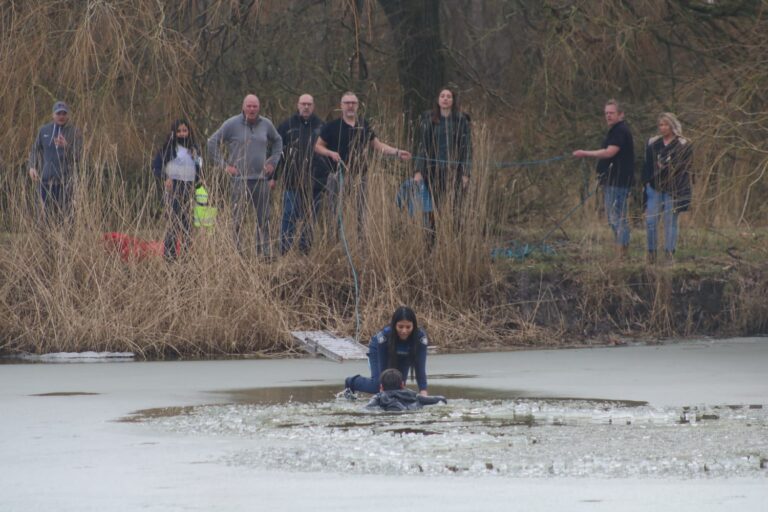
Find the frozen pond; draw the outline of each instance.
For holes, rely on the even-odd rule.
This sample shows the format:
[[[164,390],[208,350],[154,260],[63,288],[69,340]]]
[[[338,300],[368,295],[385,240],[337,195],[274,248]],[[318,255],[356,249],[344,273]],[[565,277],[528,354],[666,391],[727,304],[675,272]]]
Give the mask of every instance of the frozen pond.
[[[292,388],[282,395],[286,403],[269,404],[279,398],[268,390],[239,391],[229,398],[245,403],[143,411],[129,418],[178,435],[246,438],[252,441],[250,449],[221,458],[220,463],[244,467],[293,471],[382,474],[471,475],[499,475],[513,477],[696,477],[768,476],[768,416],[762,405],[705,405],[659,408],[636,402],[516,398],[502,398],[506,393],[475,389],[466,394],[498,398],[476,399],[450,399],[449,404],[429,407],[417,412],[401,413],[372,412],[364,409],[365,400],[332,399],[336,387]],[[431,392],[451,397],[465,394],[463,388],[437,386]]]
[[[430,356],[430,393],[447,395],[449,403],[406,415],[363,412],[363,403],[334,398],[345,376],[366,371],[363,363],[338,364],[318,359],[141,363],[0,364],[0,511],[249,511],[268,507],[277,510],[417,510],[421,512],[519,509],[528,511],[597,510],[763,511],[768,497],[768,338],[751,338],[616,348]]]

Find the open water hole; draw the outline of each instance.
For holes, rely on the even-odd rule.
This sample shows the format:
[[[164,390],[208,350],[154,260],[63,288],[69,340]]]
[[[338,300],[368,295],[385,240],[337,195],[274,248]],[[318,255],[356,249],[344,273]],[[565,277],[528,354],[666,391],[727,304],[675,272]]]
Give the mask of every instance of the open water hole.
[[[768,475],[768,414],[764,405],[696,405],[674,408],[656,408],[642,402],[612,400],[526,397],[523,392],[432,385],[429,392],[446,396],[449,402],[408,413],[388,413],[366,410],[367,397],[352,401],[335,397],[339,389],[336,385],[231,390],[220,394],[222,404],[144,410],[124,419],[180,435],[225,437],[238,440],[238,447],[218,462],[230,465],[291,471],[350,472],[376,474],[430,474],[521,476],[671,477],[696,478]]]

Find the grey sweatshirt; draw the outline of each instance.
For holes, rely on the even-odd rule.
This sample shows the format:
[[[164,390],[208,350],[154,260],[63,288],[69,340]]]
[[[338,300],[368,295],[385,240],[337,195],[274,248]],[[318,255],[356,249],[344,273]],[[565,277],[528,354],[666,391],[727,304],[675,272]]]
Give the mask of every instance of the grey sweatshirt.
[[[218,130],[208,139],[207,146],[210,157],[215,165],[224,166],[231,165],[237,168],[239,172],[233,179],[266,179],[263,170],[265,163],[269,162],[276,167],[280,159],[282,148],[282,140],[271,121],[267,118],[259,116],[253,125],[248,125],[243,114],[239,114],[226,120]]]
[[[29,168],[36,169],[42,182],[46,183],[53,182],[59,182],[67,178],[71,178],[75,168],[80,162],[82,154],[82,137],[79,131],[71,124],[59,125],[52,122],[45,125],[40,129],[31,149],[29,157]],[[57,147],[53,141],[59,134],[63,135],[67,142],[67,147]]]

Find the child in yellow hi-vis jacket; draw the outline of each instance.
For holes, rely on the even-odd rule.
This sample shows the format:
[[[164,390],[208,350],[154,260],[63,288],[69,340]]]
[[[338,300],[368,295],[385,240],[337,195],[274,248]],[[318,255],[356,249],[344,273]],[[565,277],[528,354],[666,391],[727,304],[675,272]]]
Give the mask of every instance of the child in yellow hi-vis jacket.
[[[217,213],[217,208],[208,206],[209,200],[207,189],[202,185],[201,185],[195,189],[195,204],[193,217],[194,219],[194,226],[197,228],[204,228],[204,232],[212,231],[215,225]]]

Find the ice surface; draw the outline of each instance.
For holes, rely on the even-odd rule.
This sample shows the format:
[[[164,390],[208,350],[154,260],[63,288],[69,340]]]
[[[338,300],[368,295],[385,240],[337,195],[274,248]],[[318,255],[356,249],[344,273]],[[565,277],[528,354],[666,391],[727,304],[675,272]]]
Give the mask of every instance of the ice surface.
[[[194,407],[177,416],[146,418],[147,425],[180,435],[241,437],[250,439],[249,448],[222,458],[226,464],[291,471],[353,472],[374,474],[487,475],[522,477],[699,477],[767,475],[765,467],[768,456],[768,416],[764,409],[696,406],[679,408],[629,407],[617,402],[574,400],[453,400],[447,405],[433,406],[417,412],[393,414],[362,411],[360,402],[339,400],[322,403],[290,403],[264,406],[238,404]]]
[[[450,395],[450,404],[404,416],[361,413],[359,403],[336,402],[327,397],[312,403],[288,403],[293,390],[309,384],[340,390],[345,376],[368,371],[364,363],[337,364],[317,359],[198,361],[80,364],[0,364],[0,512],[121,512],[307,510],[314,512],[416,510],[423,512],[465,512],[469,510],[586,511],[764,512],[768,498],[765,421],[767,389],[768,338],[749,338],[601,349],[439,355],[429,358],[430,388],[451,384],[466,394]],[[147,417],[139,423],[116,421],[135,412],[153,408],[169,416]],[[257,405],[244,399],[253,390],[270,391],[274,405]],[[501,390],[496,401],[474,392],[479,389]]]

